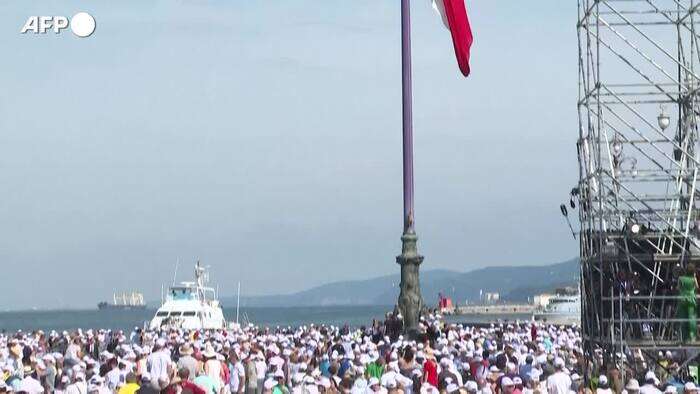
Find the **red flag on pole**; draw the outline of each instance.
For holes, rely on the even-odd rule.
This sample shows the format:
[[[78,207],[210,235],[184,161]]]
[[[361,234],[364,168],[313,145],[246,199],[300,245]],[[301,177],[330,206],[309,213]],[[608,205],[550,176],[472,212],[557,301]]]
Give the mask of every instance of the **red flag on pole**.
[[[457,60],[460,70],[465,77],[470,74],[470,50],[473,40],[472,33],[464,2],[464,0],[432,0],[434,9],[441,15],[444,24],[450,30]]]

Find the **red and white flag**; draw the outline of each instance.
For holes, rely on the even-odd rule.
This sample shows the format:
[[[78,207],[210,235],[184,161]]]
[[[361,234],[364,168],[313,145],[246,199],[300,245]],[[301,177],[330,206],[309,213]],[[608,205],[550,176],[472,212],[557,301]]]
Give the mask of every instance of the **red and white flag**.
[[[450,30],[457,60],[460,70],[465,77],[470,74],[470,50],[473,40],[472,33],[464,2],[466,0],[432,0],[433,7],[440,15],[445,26]]]

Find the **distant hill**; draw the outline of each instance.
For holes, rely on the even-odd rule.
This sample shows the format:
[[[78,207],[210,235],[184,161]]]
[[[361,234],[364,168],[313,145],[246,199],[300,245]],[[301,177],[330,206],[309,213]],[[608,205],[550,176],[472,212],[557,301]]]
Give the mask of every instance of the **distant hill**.
[[[482,268],[464,273],[447,270],[427,270],[421,272],[421,288],[424,299],[430,305],[436,305],[439,292],[451,297],[455,302],[478,301],[480,290],[484,292],[498,292],[503,300],[514,301],[525,301],[534,295],[561,287],[575,284],[579,271],[578,258],[560,263],[542,266],[502,266]],[[337,305],[393,305],[398,297],[400,277],[398,274],[364,280],[344,281],[330,283],[292,294],[245,297],[241,297],[241,305],[249,307],[322,306]],[[235,297],[226,297],[221,300],[224,305],[236,305]]]

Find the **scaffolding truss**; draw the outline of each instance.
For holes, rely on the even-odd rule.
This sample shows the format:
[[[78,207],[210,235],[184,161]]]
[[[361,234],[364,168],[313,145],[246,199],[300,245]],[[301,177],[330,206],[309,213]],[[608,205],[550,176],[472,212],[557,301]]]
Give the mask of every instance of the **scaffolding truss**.
[[[603,363],[628,364],[656,358],[660,350],[672,350],[682,364],[696,357],[700,344],[681,337],[681,326],[689,321],[677,316],[677,279],[687,264],[700,262],[700,227],[696,209],[698,196],[696,190],[698,174],[697,131],[700,48],[696,29],[700,0],[578,0],[579,76],[579,138],[577,143],[580,183],[570,192],[572,209],[578,202],[581,268],[582,326],[588,358]]]

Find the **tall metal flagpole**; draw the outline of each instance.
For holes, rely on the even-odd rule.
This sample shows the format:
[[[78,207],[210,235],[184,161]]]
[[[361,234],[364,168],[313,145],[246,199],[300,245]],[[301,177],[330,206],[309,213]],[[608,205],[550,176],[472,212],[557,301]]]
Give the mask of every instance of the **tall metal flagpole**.
[[[413,194],[414,190],[413,177],[412,97],[411,86],[411,48],[410,25],[410,0],[401,0],[402,55],[402,83],[403,115],[403,185],[404,225],[402,239],[402,253],[396,259],[401,268],[400,294],[398,300],[398,307],[403,316],[404,332],[410,335],[416,335],[422,304],[422,299],[420,291],[419,266],[424,258],[418,254],[417,245],[417,238],[414,227],[414,213]]]

